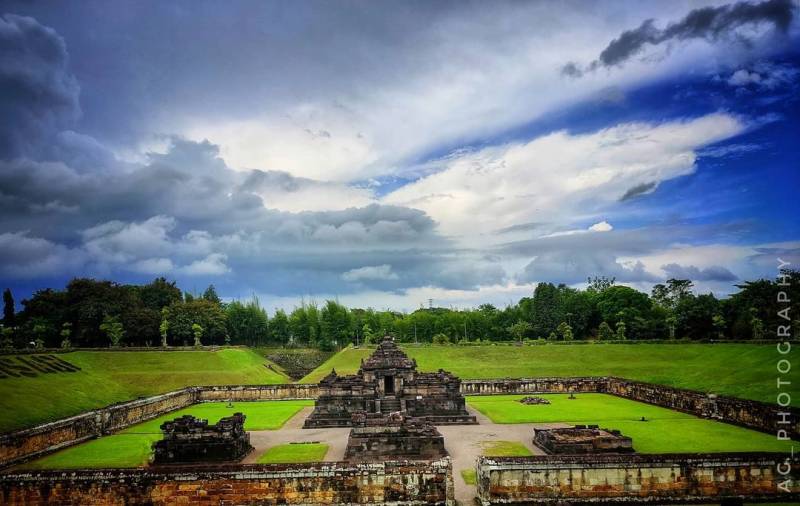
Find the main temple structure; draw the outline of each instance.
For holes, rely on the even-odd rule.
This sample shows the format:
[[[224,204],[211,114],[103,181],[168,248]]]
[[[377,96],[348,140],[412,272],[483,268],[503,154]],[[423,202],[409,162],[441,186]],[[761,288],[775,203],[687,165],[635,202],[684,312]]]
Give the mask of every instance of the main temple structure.
[[[442,370],[432,373],[417,372],[417,363],[400,350],[391,338],[386,336],[372,355],[362,362],[356,375],[338,376],[335,370],[319,382],[319,392],[314,411],[305,421],[304,428],[341,427],[352,427],[354,414],[365,414],[368,418],[385,416],[398,412],[412,418],[419,418],[436,425],[477,424],[476,418],[467,412],[464,398],[460,392],[460,379],[448,372]]]

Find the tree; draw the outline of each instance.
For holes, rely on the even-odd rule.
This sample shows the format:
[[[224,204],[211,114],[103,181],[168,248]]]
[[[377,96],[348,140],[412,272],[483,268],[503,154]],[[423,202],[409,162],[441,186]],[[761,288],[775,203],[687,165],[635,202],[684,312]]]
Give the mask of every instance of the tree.
[[[227,326],[229,338],[227,342],[235,344],[246,344],[252,346],[262,345],[269,339],[268,326],[268,318],[266,312],[261,306],[257,297],[253,296],[250,301],[243,303],[239,301],[234,301],[228,304],[225,309],[227,317]]]
[[[202,343],[201,339],[202,339],[204,331],[203,327],[197,323],[192,323],[191,327],[194,339],[194,347],[201,347]]]
[[[530,323],[522,320],[518,320],[517,322],[507,328],[508,331],[513,337],[516,341],[521,342],[524,340],[531,330],[532,327]]]
[[[203,338],[207,345],[219,345],[224,343],[227,332],[227,317],[225,311],[216,303],[201,298],[183,303],[176,303],[169,307],[168,314],[168,332],[173,341],[187,343],[193,341],[195,333],[192,325],[197,324],[203,328]]]
[[[203,293],[202,298],[207,301],[212,302],[218,305],[221,305],[221,300],[217,293],[215,288],[212,283]]]
[[[0,326],[0,351],[14,351],[13,331],[12,329],[4,326]]]
[[[598,328],[598,339],[603,340],[612,340],[614,337],[614,333],[610,326],[606,323],[608,322],[602,321]]]
[[[615,284],[615,277],[595,276],[597,277],[588,277],[588,290],[596,292],[602,292]]]
[[[13,296],[11,290],[8,288],[6,288],[3,293],[3,301],[4,305],[3,312],[3,325],[8,328],[12,328],[16,326],[15,315],[15,308]]]
[[[182,302],[183,298],[181,290],[176,286],[175,282],[170,282],[160,276],[148,284],[141,286],[139,290],[139,297],[143,305],[148,308],[160,312],[163,308],[168,307],[174,303]]]
[[[533,317],[532,321],[534,334],[539,337],[544,336],[555,330],[559,322],[563,321],[563,312],[560,304],[559,289],[551,283],[539,283],[534,290],[534,295],[532,303]]]
[[[450,337],[443,333],[437,333],[437,334],[433,336],[432,341],[433,344],[442,345],[449,345],[450,343]]]
[[[282,309],[278,309],[269,323],[269,333],[272,341],[287,344],[293,344],[290,339],[289,324],[288,318],[286,314]]]
[[[563,322],[557,327],[557,331],[561,338],[561,339],[565,341],[569,341],[573,340],[573,332],[571,326],[565,322]]]
[[[626,326],[624,321],[620,321],[617,323],[616,330],[616,339],[620,340],[624,340],[627,338],[626,335]]]
[[[751,317],[750,324],[751,325],[752,335],[751,334],[752,339],[757,340],[763,339],[764,335],[764,328],[763,321],[757,315],[758,313],[756,308],[750,308]]]
[[[72,344],[70,339],[72,332],[72,324],[69,322],[64,322],[61,329],[60,334],[62,340],[60,345],[62,349],[67,349],[71,348]]]
[[[321,337],[319,345],[321,349],[333,349],[334,345],[344,344],[350,341],[351,337],[350,324],[350,316],[346,307],[334,300],[327,300],[320,313]]]
[[[124,337],[125,333],[123,325],[116,316],[106,315],[103,320],[103,322],[99,327],[101,331],[105,332],[111,344],[111,347],[118,347]]]
[[[719,314],[715,314],[712,319],[712,324],[714,328],[716,335],[717,339],[724,339],[725,337],[726,322],[723,316]]]
[[[369,323],[364,323],[362,328],[363,342],[366,345],[373,344],[375,338],[372,330]]]
[[[167,307],[163,307],[161,310],[161,321],[159,325],[159,332],[161,339],[161,346],[165,348],[168,347],[168,339],[167,341],[169,330],[169,311]]]

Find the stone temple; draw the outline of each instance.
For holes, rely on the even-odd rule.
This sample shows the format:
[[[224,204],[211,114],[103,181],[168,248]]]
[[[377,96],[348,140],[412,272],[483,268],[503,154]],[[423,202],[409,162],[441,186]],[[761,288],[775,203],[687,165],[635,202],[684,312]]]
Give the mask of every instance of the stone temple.
[[[363,413],[369,418],[376,418],[399,412],[408,417],[415,418],[437,425],[477,424],[476,417],[467,412],[464,398],[460,392],[460,379],[448,372],[442,370],[432,373],[417,372],[417,363],[400,350],[391,338],[386,336],[374,353],[361,363],[361,367],[355,375],[338,376],[334,370],[319,383],[319,392],[314,411],[305,421],[304,428],[343,427],[353,427],[353,414]]]
[[[254,449],[250,442],[250,436],[244,429],[245,415],[236,412],[233,416],[222,418],[217,424],[209,425],[207,420],[200,420],[190,415],[186,415],[164,423],[160,427],[164,435],[163,439],[153,444],[154,456],[154,464],[198,463],[213,462],[234,462],[239,461]]]

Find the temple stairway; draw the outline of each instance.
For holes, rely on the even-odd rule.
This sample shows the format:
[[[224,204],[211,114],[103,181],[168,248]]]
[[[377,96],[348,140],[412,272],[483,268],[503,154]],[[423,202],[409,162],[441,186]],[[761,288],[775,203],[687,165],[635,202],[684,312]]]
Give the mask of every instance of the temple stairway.
[[[401,407],[401,403],[399,399],[395,398],[383,398],[380,403],[381,407],[381,414],[388,414],[393,412],[400,411]]]

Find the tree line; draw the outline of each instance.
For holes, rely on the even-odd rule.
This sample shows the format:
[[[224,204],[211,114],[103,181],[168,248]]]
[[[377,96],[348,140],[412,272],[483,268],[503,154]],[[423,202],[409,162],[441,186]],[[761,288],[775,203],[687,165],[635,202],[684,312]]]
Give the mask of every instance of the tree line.
[[[302,302],[289,312],[277,308],[270,317],[257,298],[223,302],[212,284],[200,296],[184,291],[163,277],[143,285],[119,284],[111,281],[82,278],[71,280],[63,290],[44,289],[21,302],[22,310],[17,314],[12,292],[6,288],[0,348],[59,347],[250,345],[255,346],[308,346],[331,350],[351,343],[370,344],[383,335],[392,335],[401,342],[470,344],[487,342],[547,340],[560,341],[581,340],[724,339],[747,340],[776,339],[779,324],[800,328],[797,319],[800,296],[800,271],[786,271],[776,280],[761,279],[737,285],[738,292],[721,300],[710,294],[695,294],[691,280],[673,279],[654,286],[650,294],[615,283],[614,278],[591,277],[586,290],[547,283],[539,283],[531,295],[501,309],[489,304],[463,310],[435,307],[421,308],[409,313],[347,307],[335,300]],[[778,293],[783,291],[792,302],[791,311],[779,313]]]

